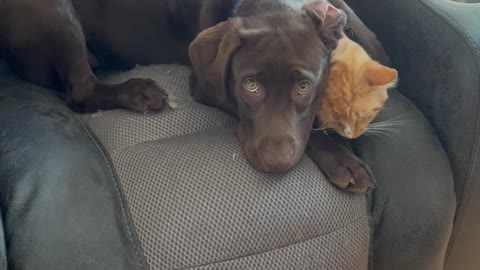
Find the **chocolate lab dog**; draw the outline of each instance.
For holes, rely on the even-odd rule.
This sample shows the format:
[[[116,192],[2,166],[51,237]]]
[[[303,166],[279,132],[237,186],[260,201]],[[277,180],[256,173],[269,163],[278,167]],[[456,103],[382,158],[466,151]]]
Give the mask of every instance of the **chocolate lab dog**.
[[[0,0],[0,50],[15,71],[26,79],[41,85],[61,88],[66,91],[69,102],[77,108],[87,112],[103,109],[124,108],[142,112],[162,108],[168,97],[165,90],[158,87],[151,79],[132,79],[120,84],[108,85],[98,82],[91,69],[97,67],[131,67],[137,64],[190,63],[190,57],[195,76],[192,94],[196,100],[218,107],[239,117],[237,133],[246,157],[255,168],[267,172],[277,172],[289,170],[298,162],[308,142],[315,112],[322,94],[328,68],[329,54],[335,47],[346,21],[345,13],[324,0],[61,0]],[[320,134],[313,145],[315,152],[312,156],[319,166],[337,172],[333,184],[353,192],[365,192],[371,188],[372,178],[368,168],[357,158],[341,146]]]

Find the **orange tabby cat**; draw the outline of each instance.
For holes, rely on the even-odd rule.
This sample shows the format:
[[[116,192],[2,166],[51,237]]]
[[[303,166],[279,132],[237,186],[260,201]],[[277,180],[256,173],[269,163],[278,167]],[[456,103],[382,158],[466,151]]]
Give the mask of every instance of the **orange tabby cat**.
[[[339,42],[337,47],[332,53],[330,64],[330,73],[327,84],[327,88],[318,112],[317,117],[320,123],[322,129],[334,131],[342,136],[350,139],[357,138],[365,132],[368,126],[382,108],[388,97],[387,90],[396,85],[398,74],[396,70],[382,65],[371,59],[363,48],[345,36]]]

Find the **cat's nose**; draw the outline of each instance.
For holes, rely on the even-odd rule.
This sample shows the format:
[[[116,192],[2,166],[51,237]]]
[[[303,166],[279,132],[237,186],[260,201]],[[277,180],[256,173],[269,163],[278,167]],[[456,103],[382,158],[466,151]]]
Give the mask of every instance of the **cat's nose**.
[[[350,138],[350,139],[353,138],[353,134],[354,135],[352,130],[350,126],[346,126],[344,129],[344,133],[345,137]]]

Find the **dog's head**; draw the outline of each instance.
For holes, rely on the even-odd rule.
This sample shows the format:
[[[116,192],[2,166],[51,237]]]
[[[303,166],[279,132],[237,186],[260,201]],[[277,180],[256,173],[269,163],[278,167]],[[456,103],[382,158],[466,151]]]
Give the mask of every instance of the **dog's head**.
[[[196,80],[192,95],[196,100],[222,109],[238,116],[239,120],[236,132],[247,159],[258,170],[269,172],[285,171],[293,167],[303,154],[310,132],[320,97],[325,87],[324,83],[328,67],[330,51],[335,48],[346,20],[345,14],[324,0],[320,0],[304,6],[302,11],[283,11],[267,13],[263,16],[241,17],[232,18],[200,33],[190,46],[189,52]]]

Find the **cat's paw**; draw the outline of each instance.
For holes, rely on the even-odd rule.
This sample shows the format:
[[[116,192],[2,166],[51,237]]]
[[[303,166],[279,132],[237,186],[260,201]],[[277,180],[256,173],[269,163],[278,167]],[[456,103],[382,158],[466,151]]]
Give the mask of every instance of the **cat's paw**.
[[[364,163],[361,159],[353,155],[354,154],[348,155],[341,154],[335,156],[329,166],[323,166],[322,170],[325,174],[330,182],[339,188],[355,194],[364,194],[372,191],[375,187],[375,181],[372,173],[368,165]]]

